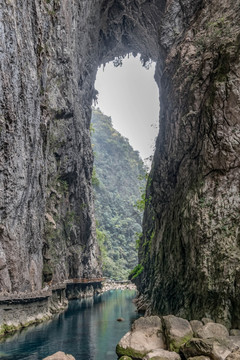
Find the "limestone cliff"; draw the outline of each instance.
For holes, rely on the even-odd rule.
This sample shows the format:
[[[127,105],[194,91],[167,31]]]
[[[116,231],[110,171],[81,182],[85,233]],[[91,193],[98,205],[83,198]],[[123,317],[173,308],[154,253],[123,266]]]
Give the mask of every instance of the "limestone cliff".
[[[1,42],[0,115],[1,138],[0,149],[0,181],[1,211],[0,286],[1,290],[16,291],[40,290],[43,281],[61,282],[67,278],[96,277],[100,274],[99,260],[99,251],[95,241],[91,184],[91,175],[93,159],[89,131],[93,85],[97,64],[97,46],[98,36],[94,24],[100,15],[94,1],[12,1],[4,0],[0,5],[1,24],[0,29]]]
[[[215,319],[239,325],[240,260],[239,227],[239,172],[240,109],[239,88],[240,68],[239,64],[240,32],[239,23],[240,1],[170,0],[4,0],[0,5],[1,64],[0,101],[1,141],[0,145],[1,233],[0,281],[2,289],[15,290],[41,287],[42,278],[60,280],[71,277],[99,275],[98,250],[94,238],[91,183],[92,155],[89,138],[90,104],[95,93],[93,87],[97,66],[105,62],[130,52],[142,54],[143,64],[150,59],[157,61],[156,78],[160,91],[160,130],[152,169],[147,189],[147,205],[143,222],[144,232],[139,254],[143,269],[140,275],[139,287],[149,312],[173,313],[192,318],[210,314]]]
[[[155,155],[147,189],[148,200],[144,218],[144,234],[139,252],[140,262],[144,268],[139,282],[144,301],[149,305],[148,312],[164,314],[173,313],[189,318],[211,316],[217,321],[239,326],[240,256],[239,230],[240,188],[240,124],[239,117],[240,103],[239,80],[240,73],[239,54],[240,49],[239,2],[220,1],[210,3],[202,2],[202,6],[188,22],[184,30],[175,28],[177,35],[175,42],[167,50],[163,68],[158,67],[156,78],[160,86],[161,103],[160,126]],[[187,1],[182,6],[183,13],[188,12]]]

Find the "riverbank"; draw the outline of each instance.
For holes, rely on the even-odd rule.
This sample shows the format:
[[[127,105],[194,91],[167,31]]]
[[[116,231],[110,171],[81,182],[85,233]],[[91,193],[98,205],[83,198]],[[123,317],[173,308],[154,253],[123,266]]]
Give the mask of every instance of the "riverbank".
[[[46,321],[36,326],[31,326],[21,331],[17,331],[14,335],[0,341],[0,354],[1,360],[23,360],[43,359],[59,351],[70,354],[76,359],[82,359],[89,360],[93,359],[102,360],[117,360],[117,356],[115,352],[116,342],[129,330],[129,324],[138,317],[135,306],[132,301],[136,294],[135,290],[123,290],[119,290],[107,291],[103,294],[78,300],[69,301],[68,309],[54,317],[50,321]],[[118,318],[123,318],[125,321],[117,321]]]
[[[123,281],[106,280],[103,284],[102,286],[101,293],[103,293],[112,290],[119,290],[117,289],[123,290],[127,290],[125,289],[131,290],[135,290],[137,291],[136,285],[134,284],[130,281],[129,280]]]
[[[42,291],[29,293],[5,294],[0,294],[0,337],[13,333],[21,328],[25,328],[31,325],[43,322],[52,318],[54,314],[62,312],[67,308],[69,300],[88,298],[105,293],[105,292],[118,289],[123,290],[127,289],[132,290],[136,290],[136,286],[129,281],[115,281],[107,279],[101,282],[93,280],[92,281],[84,282],[69,282],[66,284],[57,285],[43,289]]]
[[[43,322],[52,318],[54,314],[64,311],[68,305],[68,301],[66,297],[65,288],[61,287],[62,288],[55,288],[44,290],[40,292],[11,294],[5,294],[0,297],[0,337],[13,333],[21,328],[25,328],[31,325]]]

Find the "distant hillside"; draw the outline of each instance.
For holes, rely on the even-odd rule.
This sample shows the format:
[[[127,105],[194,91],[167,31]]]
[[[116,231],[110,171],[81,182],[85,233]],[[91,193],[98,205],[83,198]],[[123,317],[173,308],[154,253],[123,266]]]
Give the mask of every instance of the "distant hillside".
[[[127,278],[129,271],[137,265],[136,234],[141,232],[141,225],[142,215],[141,211],[136,208],[136,201],[141,198],[142,189],[145,187],[145,173],[143,161],[141,159],[138,152],[133,150],[127,139],[113,128],[111,118],[106,116],[99,110],[94,110],[92,117],[92,143],[95,156],[93,176],[92,181],[94,186],[95,196],[95,205],[97,224],[97,236],[102,251],[104,275],[116,279],[122,279]]]

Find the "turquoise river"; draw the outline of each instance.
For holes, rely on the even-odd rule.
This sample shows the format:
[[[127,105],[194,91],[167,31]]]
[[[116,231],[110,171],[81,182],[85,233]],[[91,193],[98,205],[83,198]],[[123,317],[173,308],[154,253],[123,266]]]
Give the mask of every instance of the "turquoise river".
[[[18,332],[4,340],[1,340],[0,347],[0,360],[39,360],[56,352],[61,351],[73,355],[76,360],[117,360],[115,349],[116,345],[120,339],[130,328],[132,322],[139,316],[136,312],[135,307],[132,301],[136,294],[134,290],[113,290],[91,298],[80,300],[74,300],[70,302],[67,310],[63,313],[56,316],[50,321],[34,326],[28,328]],[[121,323],[116,320],[121,317],[125,319]]]

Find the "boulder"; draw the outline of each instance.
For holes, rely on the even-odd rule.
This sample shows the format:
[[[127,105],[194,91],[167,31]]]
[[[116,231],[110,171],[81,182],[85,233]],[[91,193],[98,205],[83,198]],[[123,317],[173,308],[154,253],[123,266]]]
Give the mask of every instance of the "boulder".
[[[210,338],[219,338],[223,339],[229,337],[229,333],[227,329],[224,325],[210,322],[198,329],[196,333],[197,337],[205,339]]]
[[[235,349],[233,350],[237,350],[236,347],[240,348],[240,336],[229,336],[229,343],[230,341],[233,345],[234,343]]]
[[[155,350],[150,352],[145,356],[143,360],[150,360],[148,359],[157,360],[181,360],[180,355],[175,352],[171,352],[163,349],[157,349]]]
[[[131,328],[132,330],[133,331],[147,329],[152,328],[156,328],[163,332],[162,322],[159,316],[150,316],[148,317],[141,317],[135,321],[134,322]]]
[[[172,351],[179,352],[179,348],[193,337],[193,332],[189,322],[186,320],[172,315],[168,315],[163,317],[163,323],[165,331],[165,335],[168,348],[168,350]]]
[[[60,351],[43,359],[44,360],[75,360],[75,358],[71,355],[66,354],[63,352]]]
[[[210,357],[205,356],[201,355],[203,356],[197,356],[188,358],[188,360],[211,360]]]
[[[240,330],[238,329],[231,329],[230,331],[230,335],[233,336],[240,336]]]
[[[237,350],[233,352],[227,356],[226,360],[240,360],[240,350]]]
[[[197,357],[202,356],[210,357],[213,360],[225,360],[225,358],[232,352],[224,341],[215,339],[213,338],[209,339],[205,339],[193,338],[185,344],[180,348],[180,352],[183,354],[185,358]]]
[[[201,320],[204,325],[206,325],[208,323],[214,323],[214,322],[211,318],[203,317],[205,318],[201,318],[203,319]]]
[[[190,324],[193,331],[194,336],[198,337],[196,335],[198,330],[203,327],[203,323],[201,321],[197,320],[193,320],[189,322],[191,323]]]
[[[161,319],[156,316],[152,316],[148,317],[142,317],[135,321],[130,332],[129,332],[121,339],[116,348],[117,355],[120,357],[123,356],[128,356],[135,359],[143,359],[146,354],[153,350],[161,348],[165,348],[163,332],[162,331],[162,326]]]

